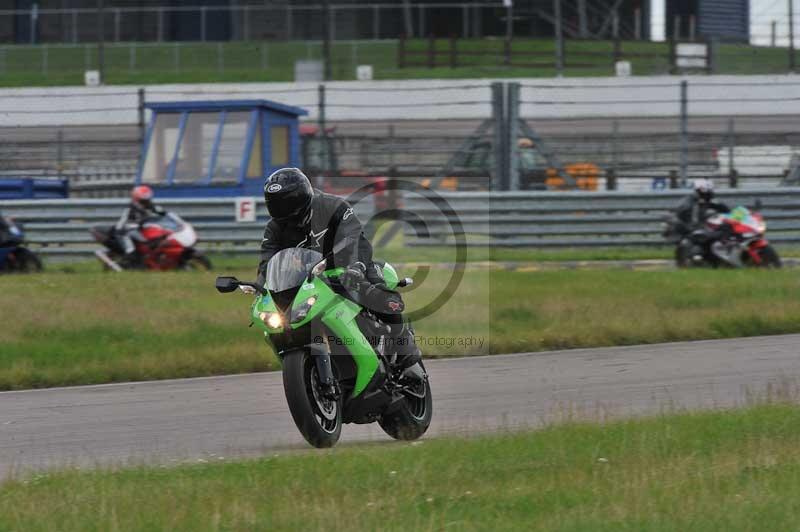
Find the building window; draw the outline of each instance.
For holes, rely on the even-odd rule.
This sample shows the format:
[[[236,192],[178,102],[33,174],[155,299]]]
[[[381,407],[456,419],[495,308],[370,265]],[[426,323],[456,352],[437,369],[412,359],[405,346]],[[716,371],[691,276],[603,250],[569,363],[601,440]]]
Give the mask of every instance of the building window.
[[[289,126],[273,126],[270,128],[271,156],[271,166],[286,166],[289,162]]]

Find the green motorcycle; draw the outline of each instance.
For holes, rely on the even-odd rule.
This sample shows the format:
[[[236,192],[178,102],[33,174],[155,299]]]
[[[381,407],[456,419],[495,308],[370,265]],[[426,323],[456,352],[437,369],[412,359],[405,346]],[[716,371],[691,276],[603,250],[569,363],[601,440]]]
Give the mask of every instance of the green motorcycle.
[[[325,270],[327,257],[316,251],[303,248],[287,248],[277,253],[267,265],[265,286],[240,281],[233,277],[217,277],[215,286],[220,293],[232,292],[241,287],[251,287],[257,294],[251,310],[251,320],[263,330],[266,341],[274,350],[281,362],[285,394],[294,422],[304,437],[312,446],[320,448],[331,447],[339,440],[343,423],[379,423],[385,432],[396,439],[411,440],[421,437],[429,427],[432,416],[431,388],[426,370],[421,362],[401,371],[394,368],[394,355],[387,354],[390,327],[382,323],[374,313],[356,302],[339,282],[341,268]],[[385,283],[391,289],[411,285],[411,279],[400,279],[391,264],[383,264]]]

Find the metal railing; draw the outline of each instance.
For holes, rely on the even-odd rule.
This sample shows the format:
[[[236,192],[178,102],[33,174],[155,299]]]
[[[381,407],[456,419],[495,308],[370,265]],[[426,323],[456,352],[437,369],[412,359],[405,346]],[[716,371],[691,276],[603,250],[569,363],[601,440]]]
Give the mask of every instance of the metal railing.
[[[67,200],[14,200],[0,201],[0,212],[23,224],[27,240],[37,252],[50,256],[63,257],[88,257],[101,246],[94,241],[89,230],[95,225],[113,225],[130,202],[125,199],[71,199]],[[159,205],[170,211],[175,212],[193,225],[198,234],[200,248],[229,253],[258,253],[265,224],[268,220],[263,198],[256,198],[257,222],[236,222],[235,198],[198,198],[193,199],[166,199],[159,201]],[[368,198],[354,206],[359,219],[369,220],[374,210],[374,205]]]
[[[408,221],[405,225],[405,244],[411,246],[452,246],[456,235],[465,235],[469,246],[524,247],[539,248],[568,247],[658,246],[666,244],[661,236],[664,215],[675,208],[687,192],[669,191],[649,194],[567,192],[442,193],[435,199],[417,193],[405,195],[403,206]],[[50,256],[87,257],[97,248],[88,231],[93,225],[114,223],[127,202],[123,200],[64,200],[0,201],[0,211],[24,223],[28,239],[37,251]],[[176,212],[194,225],[199,237],[199,248],[228,253],[254,253],[258,251],[266,216],[262,201],[258,202],[258,221],[249,223],[236,223],[234,198],[198,199],[160,201],[166,209]],[[732,205],[754,205],[759,200],[767,223],[769,240],[779,243],[800,243],[800,188],[720,191],[720,198]],[[356,204],[356,214],[368,225],[376,207],[369,200]]]
[[[405,244],[412,246],[431,246],[454,245],[458,242],[457,235],[467,236],[468,245],[477,246],[548,248],[557,247],[578,247],[655,246],[666,245],[661,235],[665,218],[689,192],[666,191],[659,193],[638,194],[615,192],[566,192],[441,193],[438,199],[410,194],[405,200],[405,210],[414,215],[405,229]],[[800,243],[800,188],[721,191],[718,197],[732,206],[738,205],[753,206],[759,202],[768,227],[767,239],[780,243]],[[441,209],[442,199],[450,208]]]

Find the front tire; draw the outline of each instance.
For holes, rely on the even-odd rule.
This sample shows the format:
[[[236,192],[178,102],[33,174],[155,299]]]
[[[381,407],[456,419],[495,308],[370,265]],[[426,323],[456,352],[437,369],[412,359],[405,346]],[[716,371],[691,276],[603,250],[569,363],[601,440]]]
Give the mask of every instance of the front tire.
[[[28,249],[26,248],[18,248],[15,253],[16,264],[15,267],[16,271],[24,273],[40,272],[43,268],[42,263],[38,256]]]
[[[432,418],[432,396],[429,378],[426,373],[424,381],[412,394],[406,393],[404,406],[397,412],[379,419],[379,424],[384,431],[394,439],[407,441],[419,439],[429,428]]]
[[[212,271],[212,266],[211,261],[204,255],[194,254],[186,260],[183,264],[183,269],[190,271]]]
[[[782,267],[782,262],[777,252],[773,246],[767,245],[759,250],[759,254],[761,259],[761,267],[768,268],[773,268],[778,269]]]
[[[315,363],[307,350],[299,350],[286,355],[283,361],[283,379],[284,389],[288,405],[296,426],[308,443],[317,448],[329,448],[336,444],[340,438],[342,426],[342,403],[341,398],[334,401],[323,398],[319,392],[319,382]]]

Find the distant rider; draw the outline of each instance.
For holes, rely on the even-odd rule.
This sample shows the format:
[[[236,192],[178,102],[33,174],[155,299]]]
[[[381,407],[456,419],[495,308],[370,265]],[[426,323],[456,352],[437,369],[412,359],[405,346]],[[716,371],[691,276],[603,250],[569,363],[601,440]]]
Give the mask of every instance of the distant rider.
[[[280,250],[292,247],[301,247],[318,251],[326,256],[345,238],[350,243],[328,259],[327,268],[344,267],[345,271],[340,277],[341,284],[357,297],[361,304],[375,313],[381,321],[391,327],[392,345],[389,351],[397,355],[396,370],[412,366],[422,358],[416,345],[412,328],[403,319],[404,304],[399,293],[388,289],[385,285],[381,267],[373,262],[372,247],[363,232],[361,224],[350,205],[341,198],[313,189],[308,178],[298,168],[283,168],[267,177],[264,187],[266,206],[271,218],[264,231],[258,273],[258,283],[261,287],[265,282],[267,263]]]
[[[125,210],[114,227],[113,233],[117,243],[124,254],[123,261],[128,265],[136,265],[139,259],[134,243],[134,239],[141,240],[141,225],[146,219],[165,214],[164,210],[153,203],[154,192],[149,186],[141,185],[131,189],[131,203]]]
[[[680,232],[685,235],[699,229],[705,229],[705,223],[708,218],[719,213],[729,213],[731,209],[724,203],[715,200],[713,181],[706,179],[696,179],[693,183],[693,192],[683,200],[676,210],[676,215],[681,223]],[[732,234],[729,224],[723,224],[716,230],[707,232],[706,236],[711,251],[724,260],[728,261],[728,255],[724,243]]]
[[[0,247],[4,247],[5,242],[11,239],[10,236],[10,227],[6,220],[0,211]]]

